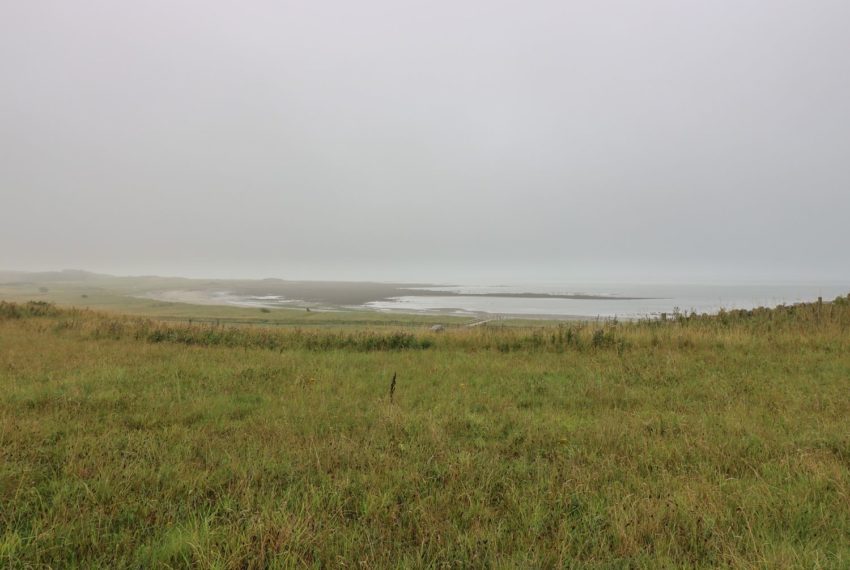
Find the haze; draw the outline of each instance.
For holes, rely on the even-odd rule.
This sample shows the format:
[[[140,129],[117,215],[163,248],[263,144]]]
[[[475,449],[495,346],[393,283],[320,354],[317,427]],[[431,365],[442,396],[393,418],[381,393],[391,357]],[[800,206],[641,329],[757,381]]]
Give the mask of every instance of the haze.
[[[446,281],[699,281],[848,279],[850,191],[850,2],[842,1],[446,2],[205,2],[6,2],[0,12],[0,205],[0,268],[28,270],[76,268],[115,273],[229,277]]]

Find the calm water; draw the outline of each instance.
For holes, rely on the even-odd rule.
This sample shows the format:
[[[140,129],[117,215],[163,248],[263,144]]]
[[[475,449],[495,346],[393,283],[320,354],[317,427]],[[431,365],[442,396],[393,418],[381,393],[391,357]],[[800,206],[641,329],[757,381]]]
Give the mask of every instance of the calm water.
[[[435,287],[428,290],[459,293],[459,296],[417,296],[414,289],[411,295],[397,297],[390,300],[367,303],[365,307],[373,310],[417,313],[432,312],[464,314],[584,317],[622,318],[627,319],[656,316],[663,312],[672,313],[677,309],[688,312],[713,313],[722,309],[751,308],[816,300],[820,296],[827,300],[850,293],[850,283],[820,283],[816,284],[750,285],[723,285],[715,286],[693,285],[545,285],[466,287]],[[585,294],[606,296],[606,299],[533,299],[509,297],[475,297],[463,293],[512,293]],[[642,297],[639,299],[626,299],[620,297]]]

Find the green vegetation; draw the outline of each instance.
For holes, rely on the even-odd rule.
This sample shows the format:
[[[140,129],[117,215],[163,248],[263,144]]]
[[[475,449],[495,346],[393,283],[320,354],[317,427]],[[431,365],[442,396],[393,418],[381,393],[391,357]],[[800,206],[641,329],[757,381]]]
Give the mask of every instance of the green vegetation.
[[[663,321],[526,327],[452,327],[431,333],[427,320],[374,325],[268,326],[175,322],[36,303],[0,303],[0,564],[11,567],[507,567],[849,567],[850,552],[850,299],[726,314],[710,317],[677,314]],[[391,402],[388,383],[395,372],[398,382]]]

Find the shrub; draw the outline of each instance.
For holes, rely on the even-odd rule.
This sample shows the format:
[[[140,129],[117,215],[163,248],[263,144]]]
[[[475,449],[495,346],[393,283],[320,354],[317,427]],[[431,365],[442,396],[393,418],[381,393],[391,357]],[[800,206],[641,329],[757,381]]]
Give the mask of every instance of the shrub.
[[[11,303],[0,300],[0,318],[15,319],[19,318],[49,316],[56,316],[62,312],[52,303],[41,301],[30,301],[24,304]]]

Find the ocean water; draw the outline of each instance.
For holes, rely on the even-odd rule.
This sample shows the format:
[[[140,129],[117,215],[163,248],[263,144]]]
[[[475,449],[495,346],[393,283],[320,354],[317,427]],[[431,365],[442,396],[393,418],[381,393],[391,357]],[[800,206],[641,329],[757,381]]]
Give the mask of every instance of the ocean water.
[[[769,307],[816,300],[820,296],[826,301],[850,293],[850,282],[842,283],[758,284],[736,285],[611,285],[597,284],[566,285],[540,284],[501,286],[458,286],[425,288],[431,293],[447,292],[455,295],[420,296],[420,290],[410,289],[411,294],[365,304],[363,308],[380,311],[414,313],[437,313],[494,316],[538,316],[635,319],[658,316],[662,313],[684,312],[715,313],[723,309],[748,309],[761,306]],[[505,293],[516,294],[526,293],[563,295],[580,294],[604,297],[596,299],[528,298],[497,296]],[[474,296],[484,294],[495,296]]]

